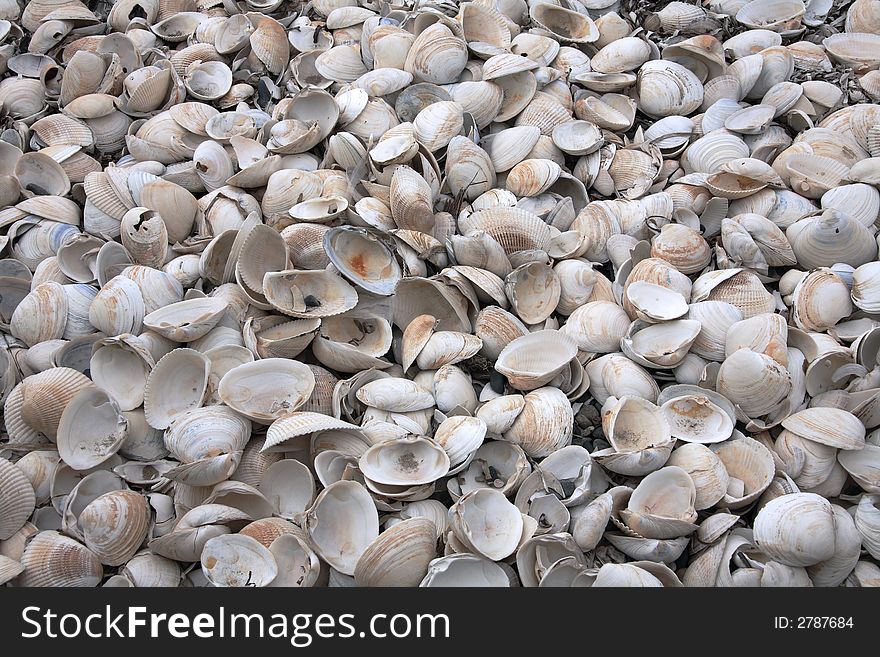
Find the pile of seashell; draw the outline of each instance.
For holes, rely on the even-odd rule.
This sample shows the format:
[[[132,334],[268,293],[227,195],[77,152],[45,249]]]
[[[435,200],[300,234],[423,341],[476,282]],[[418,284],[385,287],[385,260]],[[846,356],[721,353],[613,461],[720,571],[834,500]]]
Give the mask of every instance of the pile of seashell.
[[[115,0],[0,0],[0,395],[5,429],[0,440],[0,582],[16,586],[880,586],[880,258],[880,0],[721,0],[657,3],[657,12],[626,0],[311,0]]]

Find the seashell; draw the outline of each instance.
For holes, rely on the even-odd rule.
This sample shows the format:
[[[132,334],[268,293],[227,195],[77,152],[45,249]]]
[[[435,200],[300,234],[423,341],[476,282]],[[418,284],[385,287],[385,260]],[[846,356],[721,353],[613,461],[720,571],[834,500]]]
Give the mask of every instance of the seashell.
[[[221,535],[210,539],[205,543],[201,555],[202,569],[206,577],[213,585],[223,587],[268,586],[277,577],[278,567],[273,554],[252,537],[239,535]]]
[[[404,70],[411,73],[416,80],[436,84],[449,84],[457,80],[467,61],[467,48],[465,42],[453,34],[449,28],[442,24],[436,23],[419,34],[409,49],[404,65]]]
[[[508,274],[505,280],[505,292],[513,308],[520,319],[529,324],[536,324],[549,317],[555,309],[561,296],[561,284],[554,270],[548,265],[542,263],[534,262],[522,265]]]
[[[277,358],[265,358],[261,360],[236,366],[227,372],[220,381],[219,394],[223,402],[248,418],[256,422],[267,424],[298,409],[308,400],[315,386],[315,377],[311,370],[300,362]],[[281,390],[285,391],[283,396],[277,395]]]
[[[460,222],[459,229],[465,233],[483,230],[503,247],[505,254],[509,256],[521,251],[535,249],[545,250],[549,245],[551,238],[550,228],[536,215],[518,208],[507,208],[497,207],[476,212]]]
[[[695,281],[690,300],[695,303],[707,300],[723,301],[737,307],[741,312],[744,319],[760,314],[772,312],[775,308],[772,297],[766,290],[755,275],[747,270],[732,269],[722,271],[710,272],[703,275]]]
[[[82,390],[92,388],[90,380],[78,371],[68,368],[56,368],[52,367],[25,379],[21,384],[22,400],[19,411],[21,420],[33,430],[43,434],[51,439],[55,439],[63,412],[71,400]]]
[[[136,553],[149,530],[150,516],[149,507],[145,497],[132,491],[112,491],[102,495],[90,503],[79,516],[79,524],[83,534],[85,545],[106,565],[120,565],[126,562]]]
[[[772,454],[764,445],[755,440],[735,434],[735,438],[709,447],[720,459],[728,473],[730,482],[727,493],[717,505],[723,508],[736,509],[746,507],[757,499],[771,483],[775,472]]]
[[[465,494],[457,500],[451,509],[451,526],[456,537],[477,554],[493,561],[498,561],[510,555],[516,549],[523,526],[522,513],[498,491],[487,489],[478,489]],[[497,531],[503,527],[505,531]]]
[[[3,520],[0,524],[0,540],[6,541],[22,528],[33,512],[36,502],[34,489],[24,471],[16,465],[5,459],[0,459],[0,508]]]
[[[874,38],[876,34],[862,33],[848,33],[833,35],[825,38],[822,43],[831,58],[846,65],[851,66],[857,70],[864,71],[876,69],[880,62],[880,41]]]
[[[673,451],[666,465],[680,468],[687,472],[693,481],[696,492],[694,507],[699,511],[713,506],[724,497],[728,490],[729,476],[721,460],[709,449],[698,443],[689,443]]]
[[[687,69],[679,64],[666,60],[655,60],[647,62],[640,67],[636,84],[640,109],[650,116],[660,118],[672,115],[687,115],[696,110],[703,101],[702,85],[697,77]]]
[[[306,527],[312,542],[323,559],[342,573],[353,575],[359,559],[379,534],[378,514],[368,493],[361,485],[350,481],[338,481],[321,492],[306,516]]]
[[[449,458],[443,448],[429,438],[414,437],[382,442],[372,446],[360,457],[358,464],[366,479],[380,485],[393,486],[416,486],[429,483],[443,477],[449,470]]]
[[[798,327],[807,330],[822,331],[834,326],[837,322],[851,314],[852,308],[846,286],[838,276],[829,270],[817,270],[805,276],[798,284],[792,294],[793,318]]]
[[[200,407],[206,390],[210,369],[210,363],[204,355],[192,349],[179,348],[170,351],[158,361],[148,377],[144,391],[144,407],[147,423],[157,429],[166,429],[177,415],[190,409]]]
[[[223,406],[207,406],[185,412],[174,418],[166,432],[165,444],[171,454],[183,464],[167,474],[168,478],[191,485],[210,486],[228,478],[237,467],[243,450],[250,436],[250,422]]]
[[[577,354],[577,345],[573,338],[558,331],[545,330],[526,334],[511,340],[501,351],[495,363],[495,369],[506,377],[510,385],[519,390],[533,390],[549,383]]]
[[[389,248],[373,235],[361,229],[338,227],[324,233],[323,244],[330,260],[341,274],[360,287],[375,294],[387,296],[393,292],[402,275],[400,267]]]
[[[354,575],[356,583],[361,586],[413,586],[421,582],[427,573],[429,564],[436,555],[434,522],[426,518],[415,517],[406,519],[387,529],[374,540],[361,555],[355,567]]]
[[[55,531],[42,531],[33,537],[28,544],[20,560],[24,570],[15,582],[19,585],[29,587],[66,586],[95,587],[101,581],[103,574],[102,566],[97,556],[84,545]]]
[[[649,401],[636,397],[623,397],[619,399],[611,397],[603,406],[602,420],[603,430],[609,442],[617,453],[625,454],[637,452],[669,442],[671,434],[669,425],[660,409]]]
[[[62,338],[67,321],[68,309],[68,300],[63,287],[56,282],[48,281],[38,285],[17,304],[9,321],[9,330],[12,335],[20,339],[29,346],[48,340]]]
[[[339,276],[329,272],[287,270],[279,272],[267,272],[263,280],[263,289],[270,304],[280,311],[288,315],[301,318],[318,317],[326,317],[342,313],[354,307],[357,302],[357,292]]]
[[[674,538],[690,533],[697,528],[693,523],[697,515],[694,507],[696,492],[693,481],[685,470],[675,466],[666,466],[646,476],[633,492],[625,509],[621,509],[620,514],[621,519],[629,527],[645,538],[663,539]]]
[[[506,573],[499,565],[484,557],[466,553],[448,555],[431,561],[425,576],[418,586],[423,587],[458,587],[462,586],[485,587],[507,587],[511,585]]]
[[[786,231],[786,235],[801,267],[810,268],[826,267],[839,262],[845,263],[857,267],[870,261],[875,256],[865,244],[866,237],[870,234],[864,226],[845,214],[832,210],[827,210],[818,216],[808,217],[792,224]]]
[[[810,493],[795,493],[779,497],[767,503],[759,512],[755,520],[755,541],[762,550],[775,560],[787,565],[796,566],[810,566],[829,559],[834,553],[834,514],[830,503],[820,496]],[[808,527],[820,527],[822,532],[819,540],[804,541],[804,533]]]
[[[587,16],[554,4],[544,3],[535,3],[530,6],[529,15],[534,21],[562,42],[587,43],[596,41],[599,37],[599,32],[594,22]]]
[[[647,324],[637,319],[629,328],[626,335],[621,339],[621,349],[626,355],[645,367],[672,368],[682,360],[701,329],[699,324],[691,320],[676,320],[659,324]]]
[[[128,433],[128,421],[121,413],[117,404],[108,394],[94,387],[86,387],[78,392],[66,405],[59,421],[56,440],[59,453],[66,464],[79,471],[93,468],[106,460],[119,450]]]
[[[206,297],[199,299],[191,299],[170,304],[150,313],[143,318],[144,326],[152,330],[166,338],[178,342],[191,342],[205,335],[218,323],[228,306],[227,302],[222,299]]]
[[[741,408],[744,413],[750,417],[757,417],[770,413],[776,405],[786,398],[791,388],[791,379],[784,367],[770,357],[747,349],[738,349],[724,360],[718,373],[717,390]]]

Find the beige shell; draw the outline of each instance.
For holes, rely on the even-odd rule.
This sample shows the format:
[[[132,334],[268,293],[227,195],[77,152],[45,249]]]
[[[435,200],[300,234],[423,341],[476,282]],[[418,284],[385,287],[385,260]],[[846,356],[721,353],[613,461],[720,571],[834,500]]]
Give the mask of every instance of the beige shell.
[[[718,505],[723,508],[738,509],[747,506],[756,500],[772,482],[775,471],[775,467],[772,454],[765,446],[756,440],[735,434],[735,438],[709,447],[721,460],[730,478],[727,492]]]
[[[277,272],[267,272],[264,277],[262,286],[267,300],[274,308],[292,317],[305,318],[320,318],[339,314],[351,309],[357,304],[358,298],[356,290],[338,275],[327,271],[308,271],[286,270]]]
[[[358,560],[379,534],[378,513],[366,489],[356,482],[340,481],[333,484],[321,492],[306,517],[306,529],[319,555],[332,566],[344,574],[354,575]]]
[[[36,499],[34,490],[24,471],[6,459],[0,459],[0,507],[2,522],[0,522],[0,540],[7,540],[20,530],[34,510]]]
[[[729,476],[721,460],[708,448],[697,443],[691,443],[682,446],[672,452],[666,465],[680,467],[690,476],[694,483],[696,494],[694,505],[697,511],[713,507],[728,491]]]
[[[382,532],[367,548],[358,559],[354,573],[356,583],[361,586],[413,586],[419,583],[427,573],[429,564],[436,556],[434,523],[429,518],[416,517],[406,519]]]
[[[666,466],[646,476],[638,485],[630,498],[626,508],[620,511],[621,520],[631,529],[643,537],[659,539],[675,538],[692,532],[697,528],[693,523],[697,516],[694,506],[696,498],[696,490],[693,481],[686,471],[676,466]]]
[[[577,346],[575,339],[559,331],[543,330],[523,335],[508,342],[499,354],[495,364],[495,369],[506,377],[511,386],[519,390],[533,390],[549,383],[577,355]]]
[[[415,436],[411,437],[385,441],[372,446],[360,457],[358,464],[361,471],[368,480],[377,484],[387,486],[417,486],[433,482],[445,475],[449,470],[449,458],[444,449],[431,439]]]
[[[315,376],[307,366],[297,361],[278,358],[268,358],[236,366],[227,372],[220,381],[219,395],[225,403],[243,415],[256,422],[267,424],[298,409],[308,400],[315,386]]]
[[[810,493],[795,493],[779,497],[767,503],[759,512],[755,520],[754,529],[755,542],[769,556],[784,564],[794,566],[810,566],[829,559],[834,553],[834,514],[830,503],[820,496]]]
[[[504,439],[520,446],[530,457],[541,458],[569,444],[571,440],[573,413],[565,394],[556,388],[544,387],[532,391],[525,395],[525,405],[510,427],[503,435]]]
[[[144,407],[147,421],[153,428],[164,429],[168,427],[176,415],[201,405],[207,387],[210,370],[210,361],[202,354],[192,349],[180,349],[171,350],[159,360],[147,379],[144,394]]]
[[[84,545],[55,531],[42,531],[32,538],[28,544],[20,560],[25,569],[17,579],[17,585],[28,587],[46,587],[67,586],[96,587],[103,577],[103,569],[100,561],[96,555]]]
[[[87,547],[106,565],[115,566],[125,563],[136,553],[149,530],[150,522],[150,512],[148,503],[145,497],[133,491],[112,491],[102,495],[90,503],[81,513],[78,521]]]
[[[519,542],[523,527],[523,517],[519,510],[500,493],[491,489],[477,489],[462,496],[451,508],[451,526],[457,538],[473,552],[494,561],[501,560],[514,552]]]
[[[65,463],[76,470],[84,470],[92,468],[105,461],[118,451],[128,435],[128,420],[124,417],[115,401],[106,393],[94,387],[88,387],[83,389],[70,400],[61,416],[56,440],[59,454]]]

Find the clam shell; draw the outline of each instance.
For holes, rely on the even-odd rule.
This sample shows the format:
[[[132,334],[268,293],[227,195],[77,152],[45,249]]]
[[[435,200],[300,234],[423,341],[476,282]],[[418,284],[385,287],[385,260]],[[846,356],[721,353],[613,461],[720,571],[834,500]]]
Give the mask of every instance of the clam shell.
[[[168,427],[176,416],[188,410],[201,406],[207,386],[210,369],[210,362],[203,354],[192,349],[179,348],[170,351],[160,359],[148,377],[144,391],[144,408],[147,421],[152,428],[163,429]]]
[[[20,530],[34,510],[36,499],[34,490],[24,471],[6,459],[0,459],[0,506],[2,521],[0,525],[0,540],[7,540]]]
[[[315,377],[311,370],[300,362],[277,358],[268,358],[250,363],[239,365],[228,371],[220,381],[219,394],[224,403],[255,422],[267,424],[296,410],[308,400],[315,386]],[[279,391],[284,391],[283,395],[279,397]]]
[[[319,555],[333,567],[344,574],[354,575],[358,561],[370,545],[379,535],[378,515],[372,500],[365,488],[356,482],[346,481],[338,481],[321,492],[306,517],[306,529]]]
[[[118,451],[128,435],[128,422],[122,414],[116,402],[106,393],[94,387],[88,387],[77,393],[66,406],[61,416],[56,440],[59,453],[66,464],[77,470],[91,469],[105,461]]]
[[[34,536],[28,544],[20,560],[25,569],[17,579],[17,585],[29,587],[67,586],[94,587],[101,581],[103,570],[97,555],[80,543],[55,531],[43,531]]]

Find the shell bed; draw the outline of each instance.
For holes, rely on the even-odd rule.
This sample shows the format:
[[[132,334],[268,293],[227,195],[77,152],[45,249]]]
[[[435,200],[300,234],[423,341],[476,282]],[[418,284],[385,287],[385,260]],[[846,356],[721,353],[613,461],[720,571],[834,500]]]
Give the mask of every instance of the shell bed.
[[[0,0],[0,586],[149,586],[483,586],[880,586],[880,0],[472,0],[89,0]]]

